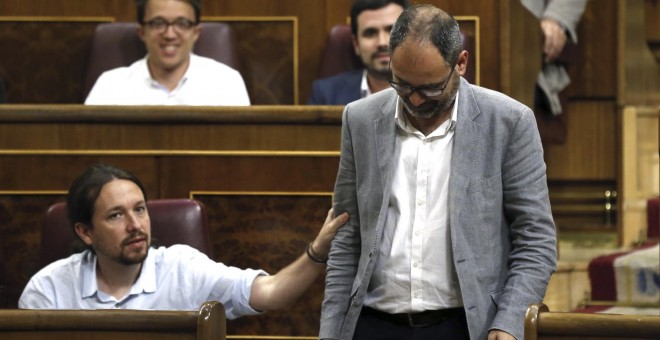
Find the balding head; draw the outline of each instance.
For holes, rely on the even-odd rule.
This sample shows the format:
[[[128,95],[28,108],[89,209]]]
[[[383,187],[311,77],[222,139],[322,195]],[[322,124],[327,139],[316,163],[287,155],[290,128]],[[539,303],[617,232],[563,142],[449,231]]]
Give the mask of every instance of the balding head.
[[[424,5],[414,5],[405,10],[398,18],[391,32],[389,47],[391,55],[404,42],[418,43],[419,45],[430,43],[437,48],[445,60],[448,66],[452,67],[456,64],[459,54],[462,49],[462,41],[459,26],[457,22],[451,15],[432,5],[422,4]]]

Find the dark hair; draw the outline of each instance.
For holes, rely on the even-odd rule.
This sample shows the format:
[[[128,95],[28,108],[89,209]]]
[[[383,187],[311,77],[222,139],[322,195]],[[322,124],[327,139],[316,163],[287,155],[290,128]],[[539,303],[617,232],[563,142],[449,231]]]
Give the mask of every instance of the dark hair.
[[[127,171],[109,165],[99,164],[95,164],[90,167],[73,181],[68,193],[67,200],[67,212],[70,223],[73,227],[77,223],[82,223],[88,226],[93,227],[91,222],[94,211],[94,205],[103,187],[108,183],[116,179],[129,180],[136,184],[140,189],[146,201],[147,195],[144,187],[140,181],[133,175]]]
[[[382,8],[392,3],[400,6],[404,9],[408,8],[409,4],[408,0],[355,0],[352,6],[350,16],[351,14],[351,28],[353,35],[357,36],[358,32],[358,21],[357,17],[364,11],[369,10],[374,10]]]
[[[135,0],[135,2],[137,13],[137,22],[142,25],[144,22],[145,9],[147,4],[149,0]],[[201,4],[202,0],[179,0],[184,1],[189,3],[193,7],[195,15],[195,23],[199,23],[201,14]]]
[[[458,23],[452,16],[432,5],[413,5],[402,13],[395,23],[390,35],[389,49],[391,55],[394,53],[395,49],[407,39],[414,39],[420,42],[429,42],[436,46],[449,67],[453,67],[457,62],[459,54],[462,49],[462,40]]]

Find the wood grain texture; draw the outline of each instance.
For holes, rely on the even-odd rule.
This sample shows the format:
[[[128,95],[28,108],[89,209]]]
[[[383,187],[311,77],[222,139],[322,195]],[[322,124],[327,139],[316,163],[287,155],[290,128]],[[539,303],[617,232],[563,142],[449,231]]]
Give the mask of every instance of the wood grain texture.
[[[214,242],[214,250],[218,261],[242,268],[259,268],[273,274],[302,255],[307,244],[316,236],[331,204],[331,195],[321,196],[294,195],[283,193],[274,195],[266,194],[243,195],[239,194],[206,194],[194,195],[195,199],[202,201],[209,212],[209,222]],[[262,315],[237,319],[228,323],[228,334],[315,336],[318,332],[321,306],[324,288],[324,275],[321,275],[307,292],[293,305],[285,311],[270,311]]]

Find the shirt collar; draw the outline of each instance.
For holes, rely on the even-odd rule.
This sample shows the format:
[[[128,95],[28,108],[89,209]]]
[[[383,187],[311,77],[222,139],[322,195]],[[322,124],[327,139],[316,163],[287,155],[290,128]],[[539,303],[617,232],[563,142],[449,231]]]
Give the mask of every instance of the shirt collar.
[[[366,68],[363,72],[360,88],[360,96],[361,98],[365,98],[370,95],[371,95],[371,92],[368,85],[367,77],[367,73]]]
[[[164,86],[163,86],[151,76],[148,65],[148,59],[149,55],[147,54],[143,59],[142,67],[140,71],[141,76],[148,85],[155,88],[160,88],[166,90]],[[190,53],[189,65],[186,71],[181,79],[176,86],[171,92],[175,92],[176,91],[183,86],[188,79],[194,64],[193,59],[197,56],[192,53]]]
[[[155,292],[157,287],[156,272],[156,266],[154,252],[150,250],[154,249],[150,247],[147,256],[142,266],[140,274],[136,282],[133,286],[129,294],[138,294],[143,292],[147,293],[151,293]]]
[[[95,295],[98,289],[98,285],[96,277],[96,266],[97,258],[91,250],[86,250],[83,256],[81,263],[81,268],[82,286],[81,291],[82,295],[81,298],[86,298],[91,297]]]
[[[143,263],[140,274],[138,278],[125,298],[134,295],[142,293],[152,293],[156,291],[157,286],[155,256],[150,247],[147,256]],[[107,296],[98,290],[98,283],[96,274],[97,262],[97,258],[91,250],[86,250],[81,263],[81,271],[82,281],[81,298],[83,299],[92,297],[99,294]]]

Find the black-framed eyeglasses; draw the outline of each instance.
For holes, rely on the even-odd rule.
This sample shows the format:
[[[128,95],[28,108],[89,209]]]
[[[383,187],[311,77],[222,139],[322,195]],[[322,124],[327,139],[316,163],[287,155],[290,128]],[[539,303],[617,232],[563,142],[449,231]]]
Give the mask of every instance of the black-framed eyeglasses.
[[[145,26],[155,33],[162,33],[166,31],[171,25],[177,33],[185,33],[191,30],[196,24],[195,22],[185,18],[178,18],[171,22],[159,17],[158,17],[151,20],[144,22]]]
[[[414,91],[425,97],[436,97],[442,95],[444,91],[448,85],[451,78],[453,74],[455,67],[453,67],[445,83],[442,87],[430,87],[427,85],[423,85],[418,87],[414,87],[398,83],[392,80],[389,80],[391,87],[400,95],[405,97],[410,96]]]

